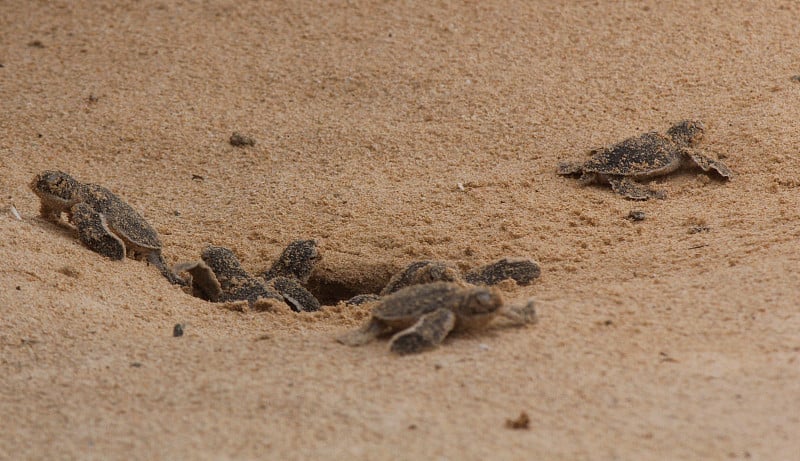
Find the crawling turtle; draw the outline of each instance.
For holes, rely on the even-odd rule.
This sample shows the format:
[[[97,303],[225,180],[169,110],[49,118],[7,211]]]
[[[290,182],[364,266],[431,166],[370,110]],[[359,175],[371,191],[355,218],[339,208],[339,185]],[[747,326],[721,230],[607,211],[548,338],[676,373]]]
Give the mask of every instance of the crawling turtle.
[[[453,282],[464,286],[473,285],[496,285],[504,280],[511,279],[521,286],[527,285],[540,276],[541,272],[539,265],[533,260],[526,258],[503,258],[493,263],[475,268],[463,274],[453,265],[444,261],[428,260],[414,261],[393,275],[378,295],[372,294],[361,294],[348,299],[345,303],[349,305],[358,305],[374,301],[408,286],[440,282]]]
[[[60,222],[62,212],[66,213],[68,221],[76,227],[79,238],[88,248],[113,260],[122,260],[127,255],[135,259],[145,259],[156,267],[172,284],[185,285],[185,282],[168,268],[161,253],[162,245],[157,233],[146,220],[125,202],[109,190],[98,185],[79,182],[68,174],[60,171],[44,171],[33,179],[29,187],[40,198],[41,204],[40,212],[42,217],[56,223]]]
[[[175,272],[186,272],[192,275],[191,284],[193,295],[212,302],[247,301],[252,305],[259,299],[274,299],[286,302],[294,312],[320,310],[320,302],[300,284],[302,283],[294,275],[301,271],[298,265],[307,266],[307,262],[298,260],[296,265],[290,264],[283,265],[284,271],[275,271],[273,276],[268,280],[250,275],[243,269],[239,260],[230,249],[218,246],[208,246],[202,252],[200,261],[175,265]],[[288,249],[296,250],[299,245],[298,241],[291,244]],[[316,251],[313,258],[318,259]]]
[[[672,173],[684,165],[696,165],[706,172],[712,171],[724,180],[730,179],[733,175],[730,169],[721,161],[712,159],[694,147],[702,138],[705,129],[701,122],[685,120],[674,125],[663,135],[656,132],[651,132],[627,139],[610,147],[594,151],[592,156],[587,162],[563,162],[559,164],[557,172],[561,175],[579,175],[582,183],[609,183],[615,192],[633,200],[646,200],[650,198],[665,198],[665,192],[651,189],[637,181],[647,179]]]
[[[351,331],[337,338],[340,343],[351,346],[359,346],[367,343],[382,335],[396,332],[390,341],[390,351],[400,354],[410,354],[432,349],[442,342],[451,331],[483,327],[500,314],[519,324],[532,323],[536,322],[536,314],[532,301],[510,307],[505,305],[502,297],[496,288],[472,286],[451,282],[435,282],[426,284],[408,286],[380,299],[373,308],[370,320],[359,329]]]

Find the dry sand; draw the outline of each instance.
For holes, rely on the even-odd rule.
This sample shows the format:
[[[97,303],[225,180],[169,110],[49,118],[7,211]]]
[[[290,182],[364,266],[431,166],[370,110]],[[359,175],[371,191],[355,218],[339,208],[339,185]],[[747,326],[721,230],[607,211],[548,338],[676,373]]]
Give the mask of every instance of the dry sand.
[[[800,459],[800,293],[798,105],[797,3],[788,1],[600,2],[454,2],[46,1],[8,0],[0,2],[0,442],[1,459]],[[319,238],[325,258],[311,282],[329,306],[318,314],[232,312],[189,296],[141,261],[112,262],[82,247],[69,229],[43,221],[28,182],[44,169],[60,169],[111,189],[140,211],[161,234],[169,262],[193,260],[207,243],[233,247],[249,271],[264,270],[291,239]],[[338,298],[379,288],[394,270],[415,259],[438,258],[469,268],[507,255],[534,257],[544,272],[532,287],[506,287],[509,299],[533,296],[539,301],[540,324],[457,335],[433,352],[401,359],[388,353],[385,341],[354,349],[336,344],[334,337],[365,319],[366,311],[333,306]],[[690,170],[654,184],[668,192],[668,199],[635,204],[601,188],[554,175],[558,160],[581,158],[588,150],[688,118],[707,123],[705,147],[720,155],[738,175],[727,184]],[[235,130],[256,138],[255,147],[235,148],[226,141]],[[530,428],[511,430],[504,423],[526,412]],[[633,209],[645,211],[647,219],[635,224],[624,218]],[[172,338],[173,324],[187,323],[185,337]]]

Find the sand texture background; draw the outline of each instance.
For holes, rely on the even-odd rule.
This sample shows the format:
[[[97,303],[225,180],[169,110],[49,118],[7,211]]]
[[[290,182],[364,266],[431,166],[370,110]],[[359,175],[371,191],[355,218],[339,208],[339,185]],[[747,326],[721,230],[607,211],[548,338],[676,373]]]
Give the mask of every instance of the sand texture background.
[[[789,1],[584,2],[528,1],[451,2],[59,1],[4,0],[0,10],[0,459],[800,459],[800,245],[799,97],[798,3]],[[110,261],[81,246],[70,229],[38,218],[38,200],[27,187],[35,173],[59,168],[84,181],[102,184],[124,198],[159,231],[170,263],[194,260],[208,243],[232,247],[249,271],[263,271],[293,238],[318,238],[324,257],[311,282],[328,307],[315,314],[234,312],[189,296],[142,261]],[[356,349],[336,344],[334,337],[364,321],[368,311],[334,304],[353,293],[378,290],[393,271],[414,260],[432,257],[470,268],[506,256],[528,256],[540,262],[543,276],[530,287],[504,286],[506,298],[536,297],[541,321],[533,326],[456,334],[435,351],[403,359],[390,355],[384,340]],[[554,173],[558,161],[584,158],[589,150],[687,118],[701,119],[707,128],[704,145],[737,173],[727,184],[690,169],[654,182],[669,198],[638,203]],[[233,130],[255,137],[255,147],[235,148],[227,142]],[[505,420],[527,412],[530,429],[506,429]],[[648,215],[641,223],[624,219],[634,208]],[[172,338],[173,324],[187,323],[185,337]]]

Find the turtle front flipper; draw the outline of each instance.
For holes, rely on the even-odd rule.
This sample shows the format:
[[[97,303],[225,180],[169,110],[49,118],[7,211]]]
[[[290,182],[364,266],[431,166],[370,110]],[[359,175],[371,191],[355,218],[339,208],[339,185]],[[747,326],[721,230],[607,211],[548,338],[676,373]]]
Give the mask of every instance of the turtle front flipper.
[[[197,261],[197,262],[177,264],[172,270],[176,273],[185,272],[189,273],[192,277],[191,281],[192,295],[210,302],[217,302],[222,295],[222,291],[221,286],[216,276],[209,266],[204,261]]]
[[[609,177],[607,179],[613,190],[615,192],[631,200],[646,200],[653,198],[664,199],[666,196],[665,192],[654,190],[648,187],[638,183],[628,178],[622,177]]]
[[[301,285],[297,279],[286,277],[276,277],[266,282],[267,287],[280,294],[292,310],[296,312],[311,312],[320,310],[321,304],[314,295]]]
[[[102,214],[96,212],[88,205],[84,203],[78,203],[71,207],[70,212],[70,219],[77,229],[79,238],[87,247],[96,252],[113,260],[121,260],[125,258],[126,250],[123,241],[110,230],[106,221]]]
[[[722,162],[711,158],[707,156],[699,150],[690,148],[682,149],[690,159],[704,171],[707,172],[712,170],[714,171],[725,180],[729,179],[733,177],[732,171]]]
[[[466,273],[464,277],[467,282],[476,285],[494,285],[508,279],[513,279],[518,285],[523,286],[528,285],[534,280],[540,276],[541,270],[538,264],[533,260],[526,258],[504,258],[496,262],[473,269]]]
[[[161,250],[152,250],[146,256],[147,262],[156,267],[165,278],[172,284],[182,286],[187,286],[187,282],[180,277],[168,267],[160,251]]]
[[[354,347],[364,345],[372,341],[383,334],[387,333],[388,327],[384,322],[373,317],[368,322],[368,323],[357,329],[348,332],[336,338],[337,341],[342,344]]]
[[[395,353],[402,355],[418,353],[432,349],[439,345],[447,335],[455,327],[456,316],[451,310],[441,308],[420,317],[416,324],[411,327],[396,334],[390,341],[390,350]]]

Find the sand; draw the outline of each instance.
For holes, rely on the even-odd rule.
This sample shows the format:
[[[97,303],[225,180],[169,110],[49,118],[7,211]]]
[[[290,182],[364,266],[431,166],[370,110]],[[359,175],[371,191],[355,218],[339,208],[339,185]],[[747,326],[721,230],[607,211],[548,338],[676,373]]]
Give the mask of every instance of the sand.
[[[36,2],[9,0],[0,7],[0,459],[795,459],[800,457],[800,335],[798,97],[796,35],[799,6],[792,2],[423,2],[87,1]],[[230,246],[250,272],[263,271],[294,238],[318,238],[324,256],[310,284],[327,306],[317,314],[234,312],[189,296],[140,260],[110,261],[80,245],[71,229],[42,220],[28,182],[45,169],[60,169],[113,190],[141,212],[160,233],[169,262],[195,261],[206,244]],[[354,293],[378,290],[395,270],[416,259],[442,259],[467,269],[506,256],[534,257],[543,274],[531,287],[503,286],[507,299],[536,298],[541,322],[520,329],[503,326],[453,336],[434,352],[400,358],[389,354],[385,340],[350,349],[333,338],[364,321],[369,311],[336,303]],[[654,182],[669,198],[639,203],[555,174],[557,162],[584,158],[590,150],[688,118],[703,120],[707,128],[703,147],[722,158],[737,175],[727,184],[691,169]],[[234,131],[255,138],[255,147],[233,147],[227,140]],[[530,418],[528,429],[505,426],[523,412]],[[641,223],[625,219],[632,209],[646,212]],[[171,336],[176,322],[186,324],[184,337]]]

